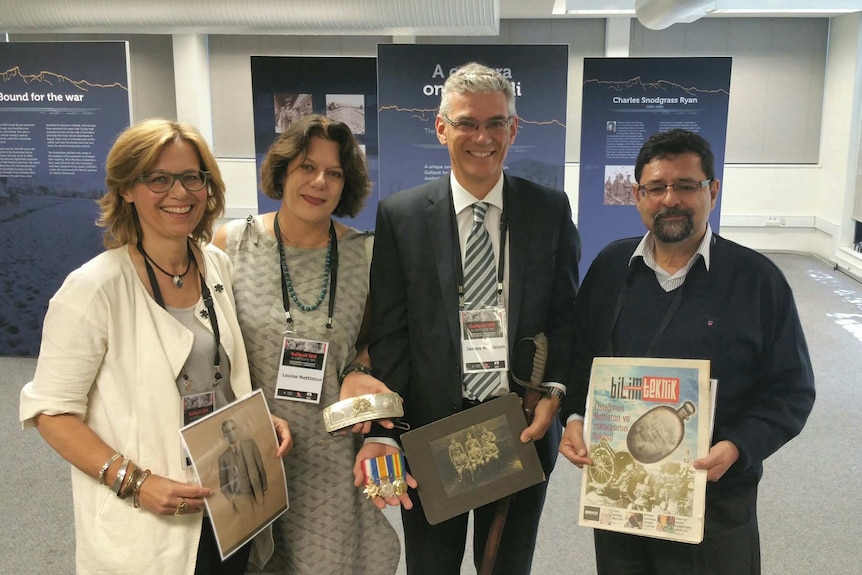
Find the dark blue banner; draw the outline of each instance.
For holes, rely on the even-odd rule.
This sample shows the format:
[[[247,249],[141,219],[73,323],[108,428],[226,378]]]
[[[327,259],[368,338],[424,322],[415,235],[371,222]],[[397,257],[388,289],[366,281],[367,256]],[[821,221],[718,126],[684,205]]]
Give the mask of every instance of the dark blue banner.
[[[631,193],[636,158],[643,143],[654,133],[680,128],[699,133],[711,143],[715,158],[716,178],[722,179],[724,163],[731,66],[731,57],[703,58],[584,58],[584,70],[578,221],[582,241],[581,278],[597,254],[605,245],[619,238],[643,235],[645,230]],[[709,220],[713,231],[719,231],[721,193]]]
[[[345,218],[344,223],[362,230],[374,229],[378,194],[378,148],[376,63],[374,58],[330,57],[276,57],[254,56],[251,59],[256,161],[259,185],[261,164],[272,142],[296,119],[310,113],[324,114],[348,124],[365,152],[373,186],[363,211],[355,218]],[[258,211],[262,213],[278,210],[280,203],[263,195],[258,184]]]
[[[435,130],[435,120],[444,81],[455,68],[472,61],[497,69],[512,82],[515,91],[519,128],[515,142],[509,149],[506,166],[506,172],[559,189],[564,187],[566,97],[568,59],[568,45],[378,45],[378,81],[380,137],[380,198],[440,177],[450,170],[448,150],[438,142]]]
[[[101,251],[102,230],[94,225],[99,213],[95,201],[104,194],[104,162],[117,135],[129,125],[129,86],[126,42],[47,42],[43,43],[0,43],[0,290],[0,355],[34,356],[38,353],[42,324],[48,301],[68,273]]]

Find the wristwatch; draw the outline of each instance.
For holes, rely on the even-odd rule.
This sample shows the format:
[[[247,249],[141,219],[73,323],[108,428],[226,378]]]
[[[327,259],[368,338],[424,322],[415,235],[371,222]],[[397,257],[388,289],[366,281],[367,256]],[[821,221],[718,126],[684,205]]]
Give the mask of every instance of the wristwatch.
[[[543,386],[545,391],[544,395],[547,398],[557,397],[561,402],[566,393],[562,388],[554,386]]]
[[[339,377],[339,384],[343,384],[344,379],[351,373],[356,372],[360,372],[364,374],[371,375],[372,371],[370,367],[364,364],[360,363],[351,363],[342,372]]]

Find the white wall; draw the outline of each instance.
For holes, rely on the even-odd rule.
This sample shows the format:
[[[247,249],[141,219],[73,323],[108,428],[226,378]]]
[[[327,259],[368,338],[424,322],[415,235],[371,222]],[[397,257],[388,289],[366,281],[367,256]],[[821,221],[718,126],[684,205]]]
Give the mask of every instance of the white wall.
[[[818,202],[815,213],[818,218],[835,221],[838,225],[836,233],[825,241],[822,249],[829,258],[854,275],[862,277],[862,258],[847,248],[854,242],[855,223],[853,216],[855,197],[855,176],[859,159],[860,100],[862,100],[862,14],[856,13],[832,19],[824,101],[824,118],[821,136],[821,160],[824,176],[819,183]]]

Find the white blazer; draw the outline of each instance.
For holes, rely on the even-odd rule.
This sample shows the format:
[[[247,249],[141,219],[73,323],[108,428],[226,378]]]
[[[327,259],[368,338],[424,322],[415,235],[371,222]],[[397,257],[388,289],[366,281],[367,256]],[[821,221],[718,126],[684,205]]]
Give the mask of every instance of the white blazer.
[[[77,414],[105,443],[154,473],[180,482],[195,482],[192,471],[183,469],[180,438],[181,406],[176,380],[192,348],[193,334],[149,296],[134,267],[127,248],[107,250],[71,273],[49,303],[35,378],[21,390],[20,418],[24,427],[32,427],[35,415]],[[72,482],[76,538],[77,574],[193,574],[203,515],[159,516],[142,509],[134,509],[130,500],[122,500],[95,479],[72,467]],[[252,392],[246,353],[236,315],[231,278],[232,265],[225,254],[213,246],[203,247],[206,281],[213,295],[222,344],[230,362],[231,387],[237,398]],[[210,320],[200,317],[204,306],[199,300],[195,316],[211,332]]]

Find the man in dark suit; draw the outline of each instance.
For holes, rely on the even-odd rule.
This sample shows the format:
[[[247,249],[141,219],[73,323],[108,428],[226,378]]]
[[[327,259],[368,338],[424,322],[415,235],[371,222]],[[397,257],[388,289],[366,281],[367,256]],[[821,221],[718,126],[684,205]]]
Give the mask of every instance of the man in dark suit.
[[[236,423],[231,419],[227,419],[221,425],[222,432],[229,444],[219,458],[219,470],[220,488],[223,494],[231,503],[234,510],[238,512],[243,523],[254,521],[255,512],[263,504],[265,492],[267,488],[267,478],[258,446],[253,439],[238,440]]]
[[[372,328],[370,351],[374,375],[403,397],[406,420],[414,429],[475,405],[481,400],[523,390],[504,372],[493,381],[487,395],[477,396],[469,389],[463,370],[459,289],[464,287],[468,238],[474,225],[474,204],[483,202],[484,222],[492,243],[498,306],[507,312],[509,359],[516,341],[544,332],[550,341],[545,376],[546,393],[536,407],[534,420],[520,438],[524,443],[534,440],[546,475],[552,471],[562,428],[554,419],[570,373],[568,353],[573,344],[571,333],[580,243],[565,193],[502,173],[507,151],[517,135],[518,127],[512,84],[491,68],[472,63],[459,68],[446,81],[435,126],[439,141],[449,149],[452,174],[383,200],[379,205],[370,283]],[[409,575],[460,573],[467,531],[467,513],[434,526],[428,524],[414,490],[385,500],[386,504],[401,505]],[[529,574],[546,487],[544,482],[515,494],[497,556],[495,573]],[[478,569],[495,507],[494,503],[474,510],[474,552]],[[396,442],[369,436],[356,461],[396,450]],[[384,502],[379,496],[372,501],[381,508]],[[371,435],[383,435],[386,430],[376,429]]]

